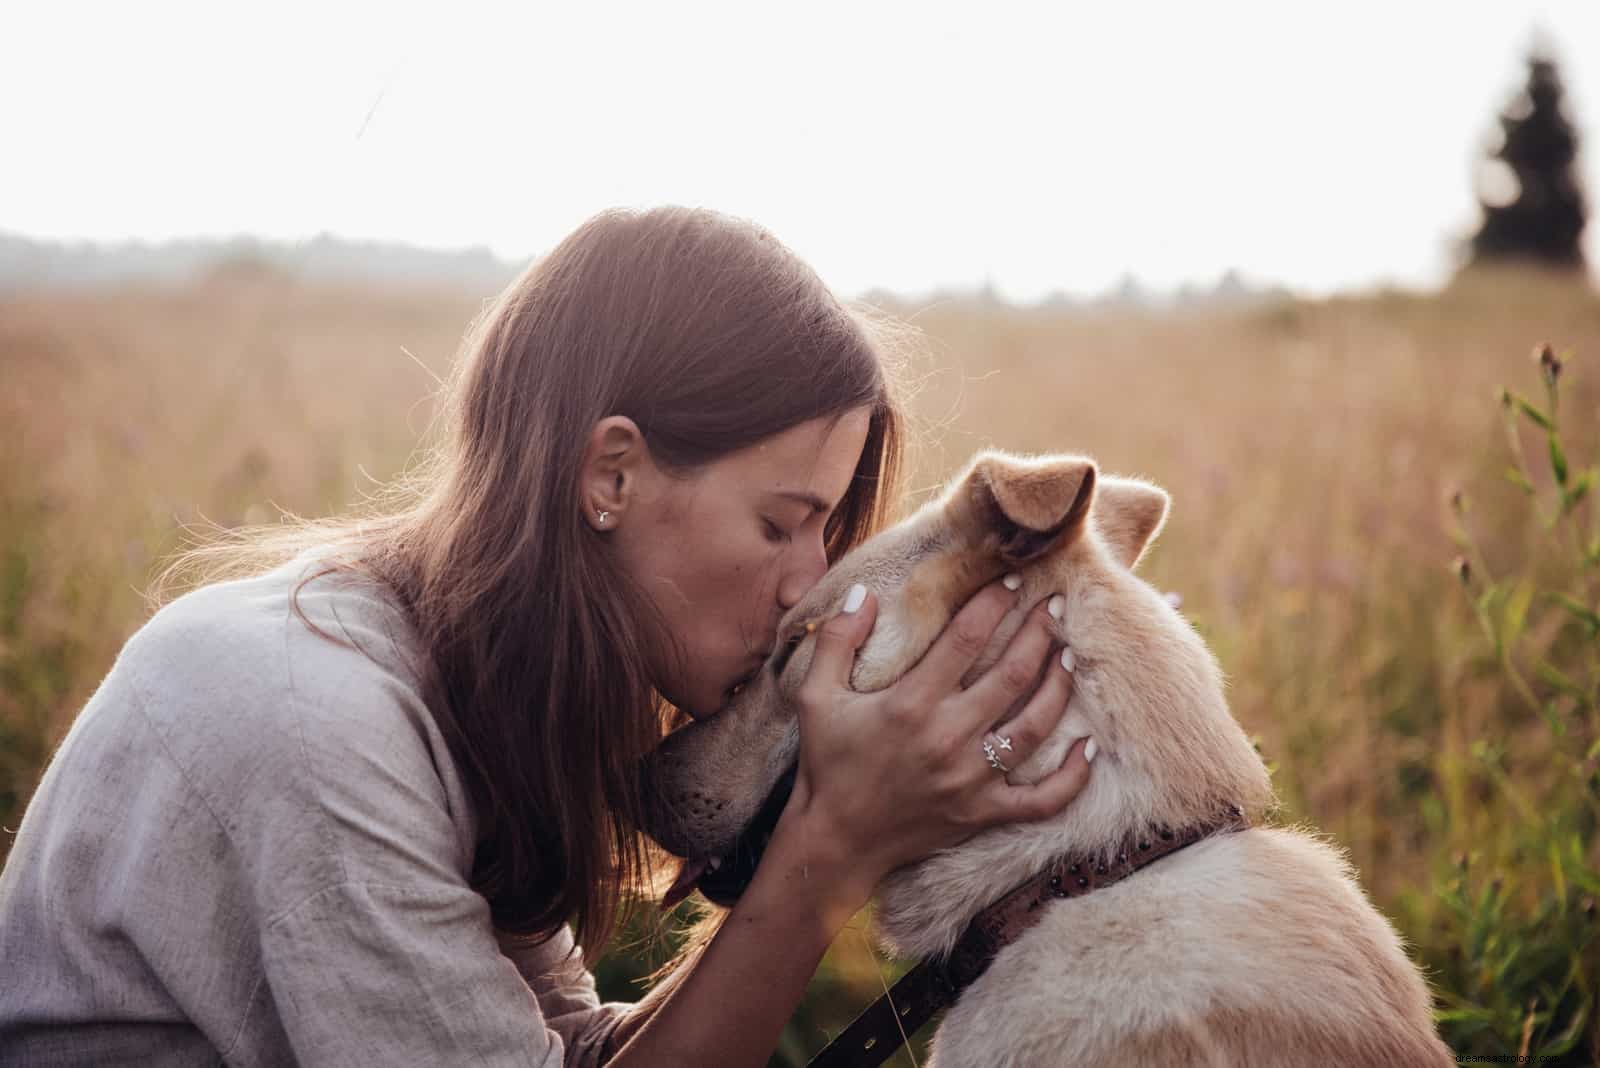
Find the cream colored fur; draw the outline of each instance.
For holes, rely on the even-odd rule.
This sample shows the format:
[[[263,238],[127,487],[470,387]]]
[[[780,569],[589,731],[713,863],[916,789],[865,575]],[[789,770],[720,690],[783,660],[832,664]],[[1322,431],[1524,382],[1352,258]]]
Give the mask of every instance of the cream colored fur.
[[[1175,827],[1202,821],[1233,802],[1258,822],[1275,804],[1265,766],[1228,710],[1218,665],[1191,626],[1131,570],[1166,518],[1167,494],[1146,482],[1102,477],[1084,457],[1019,458],[986,452],[936,501],[840,561],[784,622],[784,636],[835,611],[850,585],[862,581],[879,596],[879,617],[851,675],[857,690],[883,689],[912,666],[963,602],[985,583],[1012,569],[1023,577],[1022,597],[968,677],[969,683],[996,661],[1031,606],[1057,592],[1068,601],[1057,636],[1075,651],[1075,689],[1066,716],[1037,752],[1009,774],[1012,783],[1031,783],[1060,765],[1074,740],[1090,734],[1100,747],[1089,784],[1062,814],[1048,821],[995,828],[890,876],[879,888],[877,920],[882,938],[902,956],[946,954],[975,913],[1067,850],[1111,853],[1125,836],[1157,823]],[[1339,851],[1304,831],[1261,827],[1204,841],[1086,897],[1052,902],[1041,922],[1004,951],[943,1020],[933,1046],[939,1068],[1099,1064],[1244,1065],[1448,1065],[1454,1059],[1433,1031],[1429,993],[1392,928],[1368,902]],[[813,641],[806,637],[779,678],[765,674],[729,710],[671,738],[662,748],[663,780],[685,800],[681,819],[652,831],[678,853],[709,856],[726,849],[797,751],[791,698],[809,663]]]

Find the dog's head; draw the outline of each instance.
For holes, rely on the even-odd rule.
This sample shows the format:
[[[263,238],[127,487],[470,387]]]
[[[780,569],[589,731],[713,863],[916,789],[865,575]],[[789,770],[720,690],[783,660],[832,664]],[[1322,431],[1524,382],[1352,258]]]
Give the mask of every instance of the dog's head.
[[[764,668],[720,713],[672,733],[651,756],[648,776],[658,794],[648,834],[687,862],[676,893],[696,885],[713,901],[729,905],[747,883],[787,796],[800,741],[793,702],[815,651],[814,626],[837,613],[851,585],[862,583],[878,597],[878,619],[855,659],[850,686],[860,693],[887,688],[917,662],[961,605],[986,584],[1011,571],[1023,576],[1022,597],[963,681],[968,686],[997,660],[1032,605],[1056,592],[1069,601],[1057,635],[1075,648],[1078,666],[1073,710],[1036,754],[1009,774],[1014,783],[1034,781],[1059,765],[1073,740],[1091,732],[1112,761],[1128,759],[1139,814],[1163,808],[1158,776],[1140,754],[1159,760],[1171,757],[1171,745],[1126,744],[1146,735],[1206,734],[1212,727],[1163,716],[1151,705],[1181,696],[1192,703],[1210,690],[1229,725],[1213,660],[1193,632],[1155,592],[1129,572],[1164,523],[1169,498],[1148,483],[1100,476],[1092,460],[1074,456],[1023,458],[985,451],[918,513],[864,543],[833,566],[781,623],[777,649]],[[1132,672],[1131,693],[1154,690],[1159,696],[1130,707],[1093,709],[1099,696],[1126,697],[1115,677]],[[1180,800],[1199,804],[1202,790],[1180,788]],[[1215,706],[1197,716],[1214,722]]]

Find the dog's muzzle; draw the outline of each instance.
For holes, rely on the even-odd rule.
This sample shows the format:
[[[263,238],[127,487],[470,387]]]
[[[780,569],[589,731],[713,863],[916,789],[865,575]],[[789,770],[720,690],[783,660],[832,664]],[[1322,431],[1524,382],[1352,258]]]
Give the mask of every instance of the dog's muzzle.
[[[705,871],[695,885],[707,899],[722,907],[732,907],[749,885],[791,794],[797,769],[791,768],[780,777],[755,817],[736,841],[734,847],[717,868]]]

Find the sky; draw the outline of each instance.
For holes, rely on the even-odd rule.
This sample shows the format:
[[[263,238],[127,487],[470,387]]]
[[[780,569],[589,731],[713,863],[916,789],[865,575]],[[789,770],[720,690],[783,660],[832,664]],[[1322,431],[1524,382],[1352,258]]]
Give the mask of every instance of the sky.
[[[844,293],[882,287],[906,293],[989,283],[1011,300],[1103,292],[1129,274],[1158,289],[1215,282],[1225,270],[1313,295],[1387,284],[1430,286],[1449,275],[1453,243],[1473,230],[1480,162],[1525,74],[1524,58],[1540,27],[1554,47],[1568,88],[1567,111],[1590,147],[1579,163],[1600,215],[1600,4],[1593,0],[1352,0],[1339,4],[1231,2],[1009,3],[602,4],[198,3],[37,3],[8,5],[0,56],[0,229],[40,238],[113,240],[236,235],[300,241],[322,232],[448,248],[482,246],[519,261],[551,247],[592,213],[612,205],[699,204],[758,220]],[[1600,221],[1585,236],[1591,262],[1600,262]]]

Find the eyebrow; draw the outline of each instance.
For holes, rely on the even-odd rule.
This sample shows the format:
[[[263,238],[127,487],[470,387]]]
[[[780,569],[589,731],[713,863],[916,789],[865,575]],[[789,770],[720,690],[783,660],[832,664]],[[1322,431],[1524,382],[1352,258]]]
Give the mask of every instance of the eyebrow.
[[[798,501],[807,505],[816,513],[825,513],[831,511],[831,506],[821,498],[814,493],[799,491],[775,491],[774,495]]]

